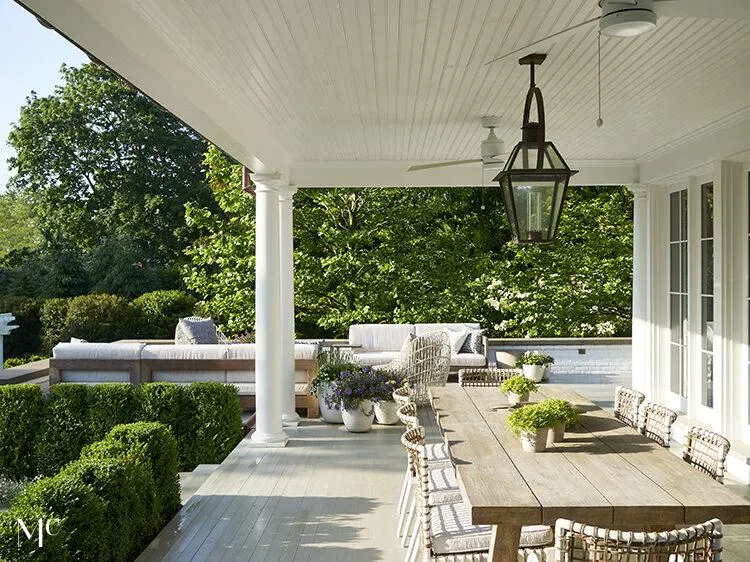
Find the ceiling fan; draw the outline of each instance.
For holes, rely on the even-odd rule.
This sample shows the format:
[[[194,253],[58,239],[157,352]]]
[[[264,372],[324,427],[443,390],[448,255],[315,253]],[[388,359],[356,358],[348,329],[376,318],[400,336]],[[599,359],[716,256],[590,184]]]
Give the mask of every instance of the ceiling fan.
[[[652,31],[657,28],[657,17],[699,17],[719,19],[750,19],[750,1],[746,0],[599,0],[601,15],[552,34],[544,38],[490,60],[485,64],[490,64],[514,55],[527,54],[532,51],[537,52],[551,46],[555,42],[576,31],[598,22],[601,35],[616,37],[632,37]]]
[[[408,170],[408,172],[428,169],[445,167],[473,163],[482,163],[483,167],[495,167],[504,163],[504,159],[500,157],[505,153],[504,142],[495,135],[494,129],[500,125],[500,118],[495,116],[483,116],[481,119],[481,126],[490,130],[488,136],[481,144],[481,158],[477,159],[456,160],[411,166]]]

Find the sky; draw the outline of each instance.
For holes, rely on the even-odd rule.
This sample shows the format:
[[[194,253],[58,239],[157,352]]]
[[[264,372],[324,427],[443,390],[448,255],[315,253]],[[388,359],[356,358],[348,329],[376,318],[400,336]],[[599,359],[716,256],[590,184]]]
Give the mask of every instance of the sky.
[[[7,159],[14,154],[7,141],[12,122],[17,121],[20,109],[29,93],[34,90],[41,96],[51,93],[59,79],[59,68],[64,63],[75,66],[89,61],[85,54],[54,31],[42,27],[31,14],[11,0],[0,0],[0,191],[4,191],[9,175]]]

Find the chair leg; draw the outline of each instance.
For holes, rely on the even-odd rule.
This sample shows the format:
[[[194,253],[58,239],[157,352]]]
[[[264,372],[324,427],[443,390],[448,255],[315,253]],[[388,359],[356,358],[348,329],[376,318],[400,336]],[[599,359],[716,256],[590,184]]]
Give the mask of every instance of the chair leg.
[[[418,516],[414,518],[413,526],[411,524],[410,540],[405,560],[407,562],[417,562],[421,545],[420,526],[420,521]]]
[[[413,502],[414,501],[412,492],[413,486],[413,479],[410,474],[403,506],[399,514],[397,528],[397,536],[402,537],[408,530],[408,525],[407,520],[411,511]]]
[[[410,530],[412,530],[415,523],[418,524],[418,500],[412,493],[412,498],[406,519],[404,523],[402,539],[402,546],[407,547],[408,543],[409,545]]]
[[[397,514],[400,516],[404,508],[405,503],[407,498],[407,494],[410,487],[411,477],[410,471],[408,467],[407,467],[402,486],[398,503],[397,508]]]

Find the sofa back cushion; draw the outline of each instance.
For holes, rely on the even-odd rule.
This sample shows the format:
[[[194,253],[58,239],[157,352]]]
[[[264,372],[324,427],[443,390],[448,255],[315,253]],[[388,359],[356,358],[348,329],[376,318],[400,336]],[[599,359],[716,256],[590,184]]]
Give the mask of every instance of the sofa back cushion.
[[[415,335],[413,324],[360,324],[358,325],[351,325],[349,329],[349,343],[353,345],[360,345],[362,350],[391,351],[400,351],[408,335]],[[360,350],[355,349],[355,352]]]
[[[480,328],[480,324],[475,322],[465,322],[463,323],[427,323],[415,324],[415,336],[421,336],[431,332],[441,331],[445,328],[448,328],[452,330],[457,330],[467,328],[472,329],[476,329]]]
[[[53,349],[53,357],[57,359],[83,359],[87,360],[91,359],[104,360],[140,360],[141,352],[145,345],[144,343],[68,343],[64,342],[56,345]]]

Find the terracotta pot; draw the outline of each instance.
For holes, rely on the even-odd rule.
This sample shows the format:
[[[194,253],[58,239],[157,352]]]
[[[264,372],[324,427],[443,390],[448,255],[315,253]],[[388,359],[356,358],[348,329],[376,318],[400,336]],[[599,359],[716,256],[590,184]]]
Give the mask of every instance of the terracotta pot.
[[[344,425],[348,431],[358,433],[371,431],[375,413],[372,400],[361,400],[356,408],[350,410],[345,407],[342,410],[342,417]]]
[[[552,447],[554,442],[562,442],[564,439],[564,435],[566,427],[565,423],[563,423],[549,430],[547,440],[547,446]]]
[[[328,395],[329,385],[322,385],[318,393],[318,399],[321,416],[325,422],[335,424],[342,424],[343,422],[341,409],[337,409],[328,407],[324,398]]]
[[[382,400],[375,403],[374,408],[375,414],[375,418],[378,424],[385,425],[393,425],[399,423],[399,419],[397,413],[398,405],[393,401],[382,401]]]
[[[505,393],[510,407],[514,407],[524,403],[528,401],[529,396],[528,392],[522,395],[516,393],[511,392]]]
[[[528,365],[524,364],[522,368],[524,376],[529,379],[533,380],[535,382],[541,382],[544,376],[546,365]]]
[[[542,452],[546,450],[547,438],[549,430],[548,428],[540,428],[535,432],[522,431],[520,437],[523,452]]]

